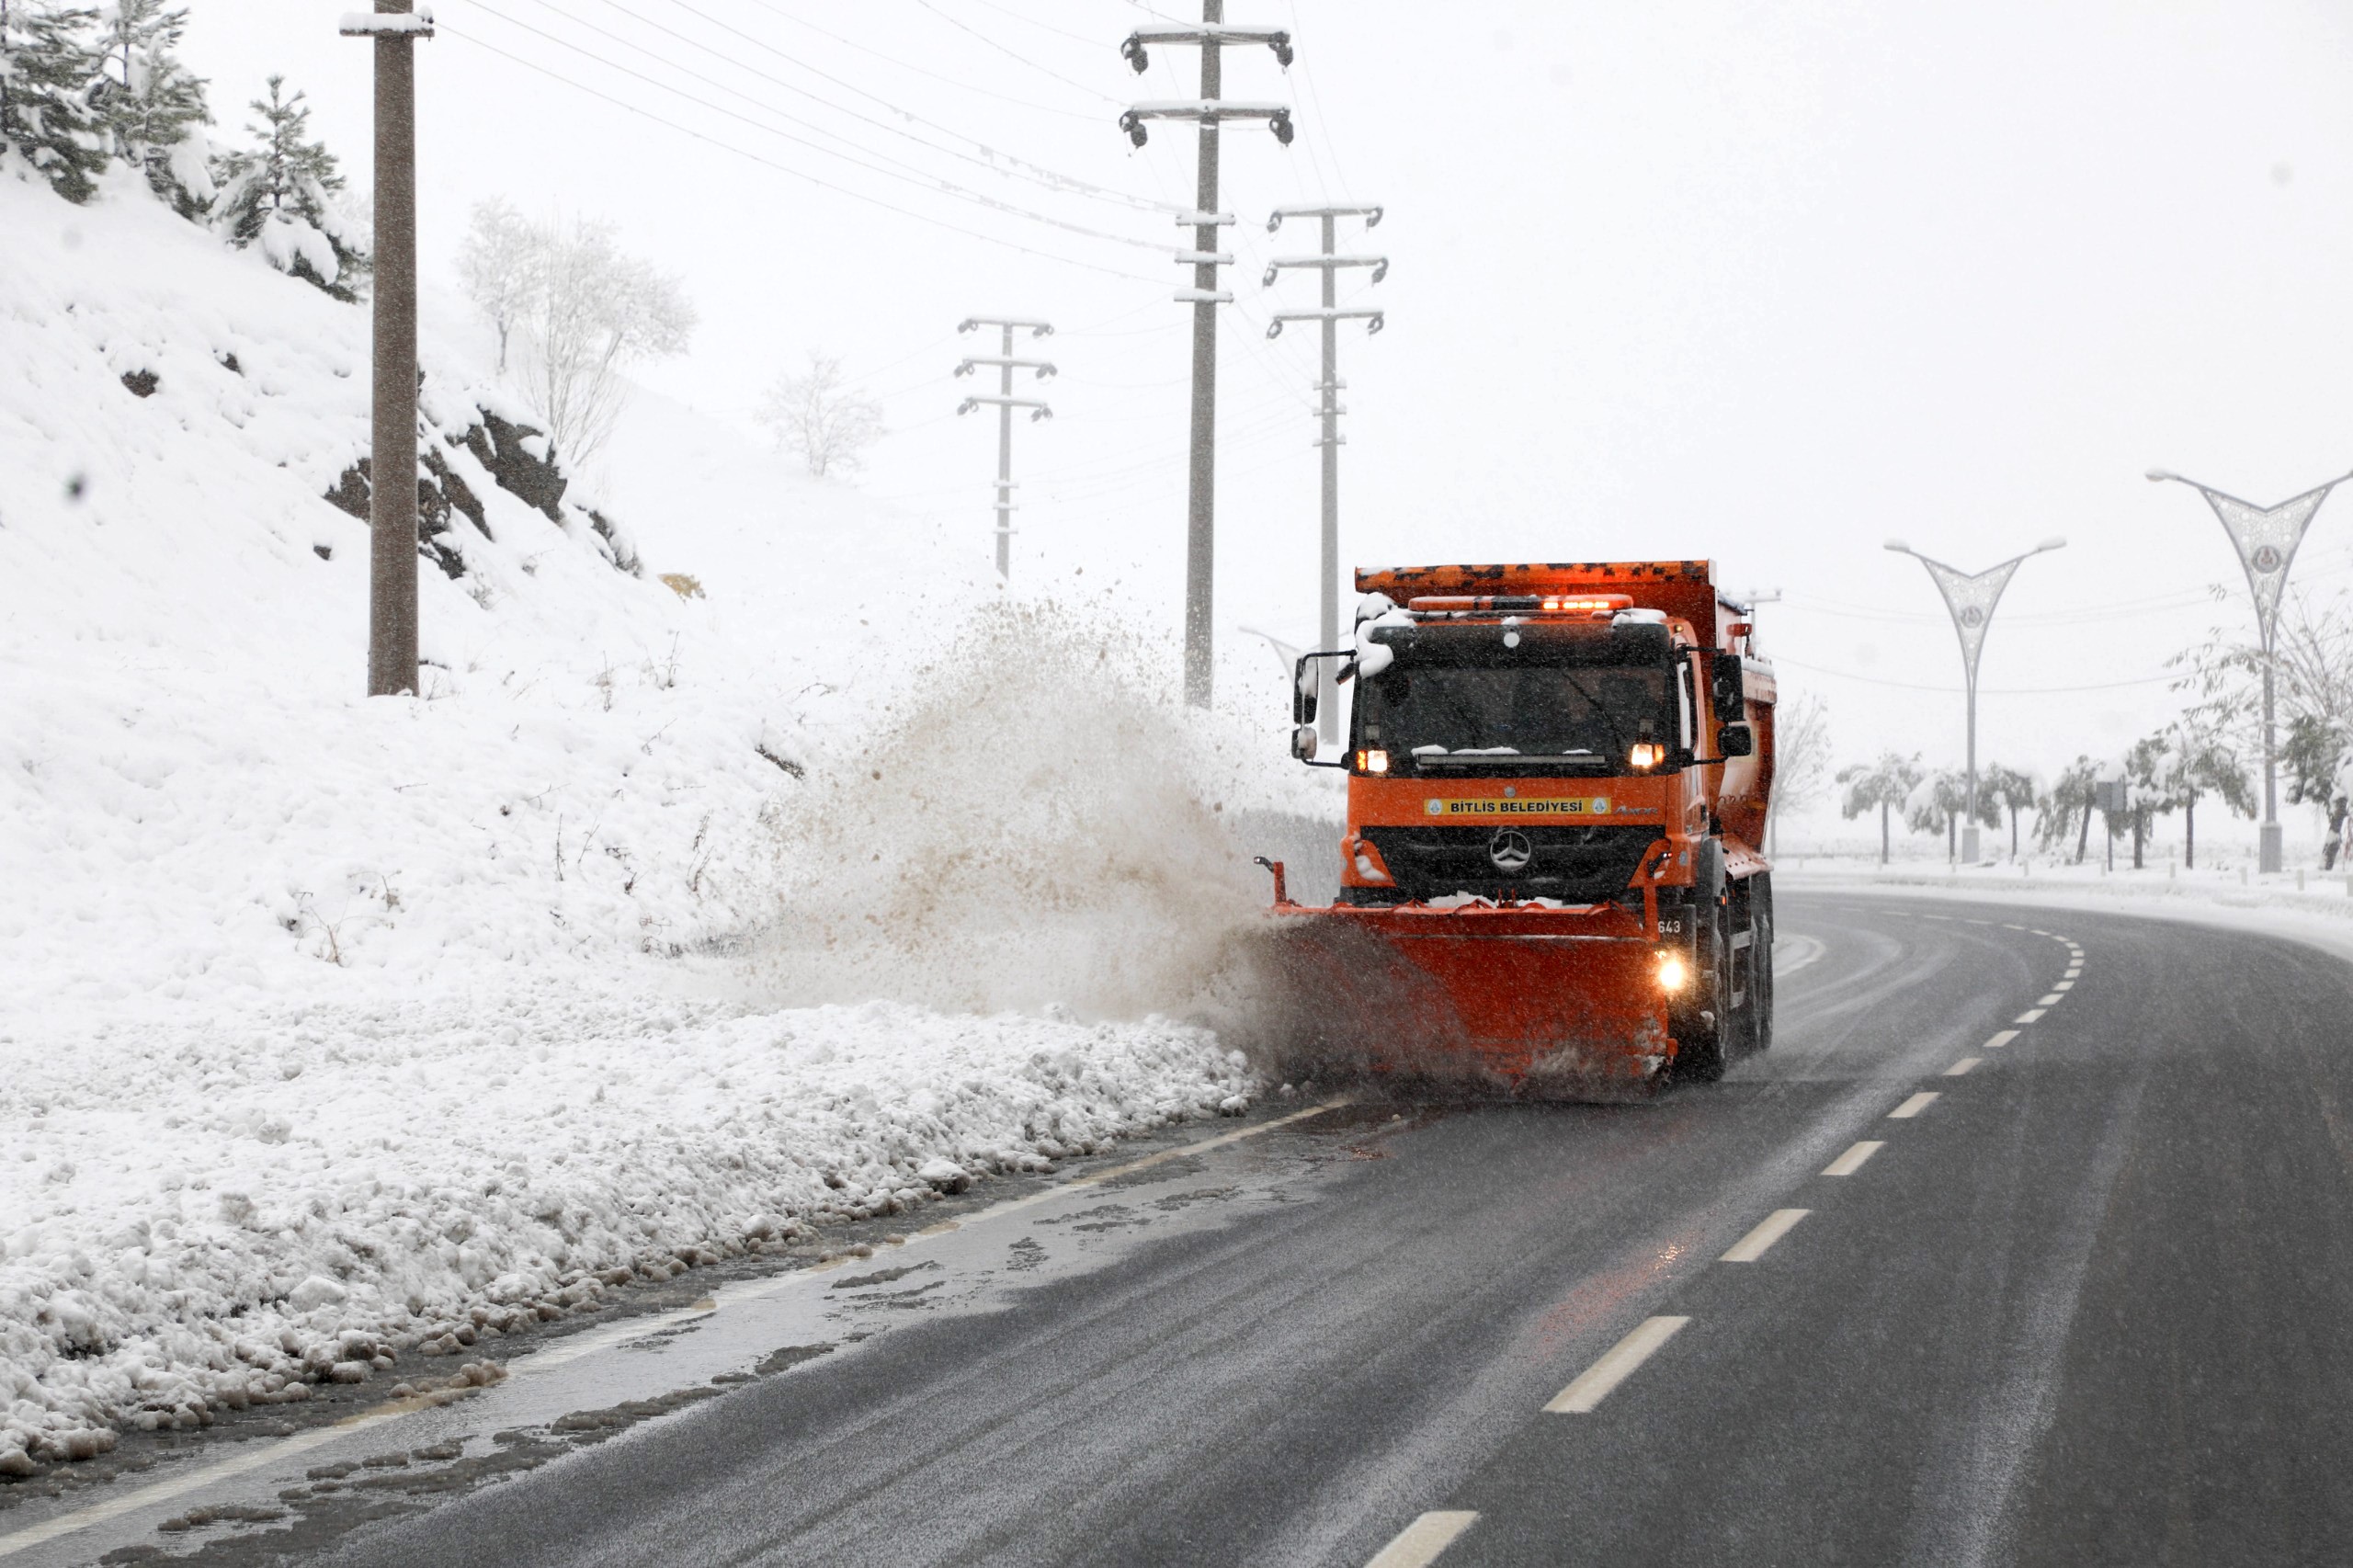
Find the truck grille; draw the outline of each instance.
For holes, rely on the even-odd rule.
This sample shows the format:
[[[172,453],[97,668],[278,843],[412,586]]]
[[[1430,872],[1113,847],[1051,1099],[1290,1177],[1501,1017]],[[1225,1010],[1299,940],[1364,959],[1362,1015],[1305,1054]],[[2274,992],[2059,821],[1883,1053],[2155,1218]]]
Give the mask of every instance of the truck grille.
[[[1432,899],[1462,892],[1492,899],[1544,897],[1574,903],[1602,903],[1622,893],[1659,830],[1651,826],[1510,824],[1506,827],[1366,827],[1360,831],[1380,851],[1401,892],[1412,899]],[[1525,865],[1514,869],[1498,867],[1493,852],[1499,832],[1522,835],[1530,852]]]

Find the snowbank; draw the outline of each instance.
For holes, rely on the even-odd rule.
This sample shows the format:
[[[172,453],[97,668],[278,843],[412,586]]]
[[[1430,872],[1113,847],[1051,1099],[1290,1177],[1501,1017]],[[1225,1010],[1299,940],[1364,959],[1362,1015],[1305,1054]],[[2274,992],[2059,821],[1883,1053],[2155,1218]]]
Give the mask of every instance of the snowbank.
[[[106,1428],[199,1426],[216,1407],[307,1396],[307,1381],[369,1377],[384,1350],[456,1351],[525,1316],[561,1316],[630,1271],[661,1276],[835,1219],[901,1212],[987,1173],[1036,1167],[1126,1133],[1244,1105],[1249,1074],[1204,1032],[1162,1022],[1095,1027],[1029,1017],[956,1018],[890,1003],[756,1015],[613,989],[592,996],[571,979],[472,995],[357,1008],[284,1002],[256,1007],[237,1031],[155,1010],[32,1040],[0,1031],[11,1070],[0,1090],[10,1155],[0,1169],[6,1261],[0,1267],[0,1471],[15,1451],[52,1458],[98,1450]]]

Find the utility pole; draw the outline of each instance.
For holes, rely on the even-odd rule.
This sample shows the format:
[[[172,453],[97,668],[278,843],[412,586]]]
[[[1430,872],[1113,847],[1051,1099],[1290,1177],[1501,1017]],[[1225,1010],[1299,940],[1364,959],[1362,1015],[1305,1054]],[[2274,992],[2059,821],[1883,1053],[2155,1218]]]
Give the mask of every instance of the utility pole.
[[[1032,422],[1051,417],[1051,408],[1040,400],[1013,397],[1013,375],[1015,369],[1031,369],[1039,381],[1056,374],[1056,367],[1050,361],[1015,358],[1014,335],[1017,329],[1028,329],[1034,339],[1051,335],[1054,328],[1046,322],[1028,319],[971,317],[959,324],[959,333],[972,332],[988,324],[1002,329],[1001,354],[994,357],[979,356],[964,358],[954,373],[960,377],[972,373],[977,366],[995,366],[1000,369],[1000,387],[997,395],[975,393],[965,398],[956,410],[959,416],[986,403],[998,406],[999,419],[995,563],[1000,582],[1008,582],[1013,482],[1011,478],[1012,412],[1017,406],[1029,409]]]
[[[1147,45],[1194,45],[1200,50],[1200,91],[1199,99],[1138,103],[1121,114],[1119,125],[1139,149],[1147,142],[1146,120],[1191,120],[1199,126],[1196,210],[1177,220],[1195,228],[1194,249],[1176,254],[1178,261],[1194,267],[1194,287],[1176,292],[1175,299],[1194,308],[1187,554],[1184,695],[1188,704],[1206,708],[1212,696],[1216,335],[1215,307],[1233,297],[1217,287],[1216,267],[1233,259],[1217,249],[1217,229],[1234,221],[1219,210],[1219,128],[1227,120],[1265,119],[1279,142],[1289,145],[1294,133],[1288,105],[1231,102],[1222,99],[1222,50],[1228,45],[1267,44],[1286,69],[1293,59],[1289,32],[1281,29],[1224,26],[1222,0],[1204,0],[1202,27],[1140,29],[1124,40],[1120,51],[1139,74],[1149,67]]]
[[[2066,540],[2053,536],[2023,553],[1977,574],[1967,574],[1913,550],[1902,540],[1891,540],[1883,547],[1892,551],[1908,554],[1923,562],[1939,590],[1953,620],[1964,660],[1967,726],[1967,778],[1960,859],[1974,865],[1981,856],[1977,816],[1977,704],[1979,659],[1995,608],[2018,565],[2029,556],[2063,548]]]
[[[2290,565],[2303,536],[2329,492],[2353,476],[2347,474],[2267,509],[2164,470],[2151,470],[2144,476],[2153,483],[2174,481],[2199,490],[2223,525],[2241,558],[2256,611],[2261,651],[2265,812],[2259,833],[2258,872],[2279,873],[2283,864],[2282,832],[2277,817],[2277,763],[2275,680],[2277,621]]]
[[[371,37],[374,49],[374,279],[372,329],[370,554],[368,692],[370,697],[415,692],[418,668],[417,393],[414,42],[434,35],[429,16],[410,12],[406,0],[374,0],[374,14],[347,14],[338,30],[345,36]]]
[[[1342,319],[1364,318],[1369,335],[1385,325],[1385,312],[1376,309],[1339,310],[1336,301],[1336,273],[1344,267],[1369,267],[1374,284],[1384,278],[1390,262],[1385,256],[1341,255],[1336,252],[1336,223],[1341,217],[1361,216],[1368,229],[1380,223],[1383,210],[1377,205],[1279,207],[1268,220],[1268,233],[1279,232],[1286,217],[1313,217],[1321,221],[1321,252],[1309,256],[1278,256],[1267,267],[1262,286],[1272,287],[1283,268],[1312,267],[1321,272],[1321,307],[1317,310],[1276,312],[1267,331],[1269,338],[1279,337],[1287,321],[1317,321],[1321,324],[1320,438],[1322,463],[1322,510],[1318,648],[1338,647],[1338,418],[1345,411],[1336,399],[1345,384],[1337,375],[1336,327]],[[1336,744],[1339,739],[1337,690],[1333,663],[1319,659],[1315,666],[1319,687],[1318,721],[1322,744]]]

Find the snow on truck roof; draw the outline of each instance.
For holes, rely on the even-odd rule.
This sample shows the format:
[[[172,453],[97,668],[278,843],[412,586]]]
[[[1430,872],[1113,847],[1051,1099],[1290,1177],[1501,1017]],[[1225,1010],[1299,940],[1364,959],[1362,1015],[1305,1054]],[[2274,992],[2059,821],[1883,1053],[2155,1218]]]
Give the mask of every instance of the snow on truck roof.
[[[1746,609],[1724,601],[1714,581],[1712,562],[1703,559],[1640,562],[1453,564],[1357,569],[1354,579],[1358,592],[1385,594],[1399,603],[1446,595],[1500,596],[1624,595],[1636,606],[1688,621],[1705,642],[1712,632],[1720,639],[1733,620],[1746,619]]]

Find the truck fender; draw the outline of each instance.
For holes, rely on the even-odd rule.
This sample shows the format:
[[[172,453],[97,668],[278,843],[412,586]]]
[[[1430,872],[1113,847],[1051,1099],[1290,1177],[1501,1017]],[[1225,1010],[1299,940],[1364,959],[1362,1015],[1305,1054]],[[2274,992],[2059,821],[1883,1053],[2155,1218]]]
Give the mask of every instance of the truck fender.
[[[1702,840],[1696,848],[1694,861],[1694,896],[1702,904],[1712,905],[1722,901],[1725,889],[1725,869],[1723,847],[1720,839],[1711,836]]]

